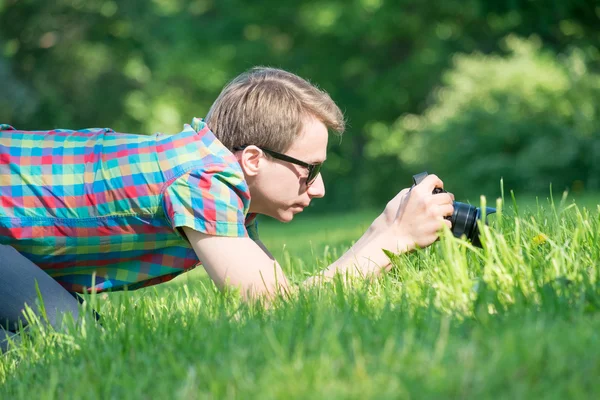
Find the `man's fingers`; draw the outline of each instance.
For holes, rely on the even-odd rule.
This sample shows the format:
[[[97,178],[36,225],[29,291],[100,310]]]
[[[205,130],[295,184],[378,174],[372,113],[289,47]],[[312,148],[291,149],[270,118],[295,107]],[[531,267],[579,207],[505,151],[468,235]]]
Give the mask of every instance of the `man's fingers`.
[[[425,190],[430,193],[432,193],[435,188],[442,188],[443,190],[443,183],[437,175],[433,174],[429,175],[421,181],[421,183],[415,187],[422,189],[420,190]]]
[[[451,229],[452,227],[452,225],[450,221],[445,219],[438,221],[436,225],[436,232],[439,232],[442,228],[443,230],[444,225]]]
[[[444,217],[448,217],[452,216],[453,212],[454,212],[454,208],[452,204],[444,204],[439,206],[441,215]]]
[[[432,200],[433,204],[442,205],[448,204],[452,204],[454,200],[453,196],[449,193],[441,193],[434,195]]]

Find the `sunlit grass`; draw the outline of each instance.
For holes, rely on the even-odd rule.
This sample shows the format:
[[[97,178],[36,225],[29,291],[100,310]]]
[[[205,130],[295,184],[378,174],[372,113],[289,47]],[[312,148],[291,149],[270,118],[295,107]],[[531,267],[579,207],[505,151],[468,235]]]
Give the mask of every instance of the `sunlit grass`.
[[[103,315],[103,328],[90,321],[65,333],[50,332],[40,327],[33,328],[22,344],[0,358],[0,398],[22,399],[37,393],[46,398],[258,398],[263,399],[286,398],[595,398],[600,392],[600,289],[598,285],[600,252],[600,221],[596,196],[572,202],[566,199],[517,201],[518,210],[507,200],[502,214],[483,230],[483,250],[448,235],[429,249],[395,257],[393,272],[373,281],[335,282],[295,293],[290,299],[277,301],[267,310],[259,304],[242,304],[234,294],[219,294],[201,271],[194,271],[170,283],[134,292],[88,299]],[[261,235],[289,273],[321,268],[358,238],[376,214],[376,210],[346,215],[306,217],[286,226],[268,222],[261,223]]]

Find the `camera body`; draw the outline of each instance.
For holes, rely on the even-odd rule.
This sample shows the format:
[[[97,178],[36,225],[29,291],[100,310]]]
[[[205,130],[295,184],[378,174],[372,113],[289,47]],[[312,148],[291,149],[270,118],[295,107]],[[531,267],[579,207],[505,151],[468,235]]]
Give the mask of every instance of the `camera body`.
[[[454,201],[453,203],[454,209],[452,216],[444,217],[451,222],[452,226],[451,230],[454,236],[459,238],[464,235],[475,246],[482,247],[479,237],[478,221],[482,219],[483,215],[488,215],[497,212],[495,208],[486,207],[485,212],[480,208],[475,207],[468,204]],[[427,171],[413,176],[414,185],[418,184],[428,175]],[[432,194],[446,193],[446,191],[441,188],[435,188]]]

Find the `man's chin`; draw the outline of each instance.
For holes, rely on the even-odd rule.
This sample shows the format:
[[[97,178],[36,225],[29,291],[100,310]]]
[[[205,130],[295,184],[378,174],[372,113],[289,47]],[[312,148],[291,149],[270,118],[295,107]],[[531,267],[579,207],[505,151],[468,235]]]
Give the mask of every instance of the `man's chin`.
[[[282,212],[279,212],[275,218],[281,222],[285,223],[290,222],[292,221],[296,213],[291,209],[288,209]]]
[[[277,218],[280,222],[287,223],[292,221],[294,217],[294,214],[292,213],[286,213],[282,215],[281,215]]]

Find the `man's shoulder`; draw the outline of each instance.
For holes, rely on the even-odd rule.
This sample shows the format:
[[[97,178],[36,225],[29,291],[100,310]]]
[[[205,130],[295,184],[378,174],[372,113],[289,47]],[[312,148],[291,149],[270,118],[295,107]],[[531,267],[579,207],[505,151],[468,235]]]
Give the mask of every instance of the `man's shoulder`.
[[[241,174],[241,168],[236,157],[215,135],[210,129],[203,119],[199,118],[193,118],[191,123],[184,125],[184,129],[177,135],[184,136],[194,136],[197,143],[200,156],[198,160],[205,165],[210,165],[216,168],[222,168],[235,170],[236,174]]]

